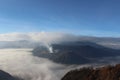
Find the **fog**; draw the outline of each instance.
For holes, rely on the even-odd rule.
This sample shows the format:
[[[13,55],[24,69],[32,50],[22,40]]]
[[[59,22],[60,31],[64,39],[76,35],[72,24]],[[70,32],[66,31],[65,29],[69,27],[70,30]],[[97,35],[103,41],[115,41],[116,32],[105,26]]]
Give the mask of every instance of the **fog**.
[[[54,43],[68,42],[77,41],[79,40],[79,37],[78,36],[66,33],[54,32],[32,32],[30,33],[12,33],[0,34],[0,48],[34,48],[38,46],[44,45],[45,46],[49,49],[50,53],[54,52],[52,51],[52,47],[50,45]]]
[[[23,48],[19,49],[14,49],[16,48],[9,49],[3,48],[5,49],[0,49],[0,69],[5,71],[6,72],[10,73],[11,75],[19,77],[25,80],[59,80],[69,71],[78,68],[92,66],[96,67],[99,66],[109,64],[114,64],[119,63],[120,59],[120,57],[112,58],[114,57],[108,58],[104,58],[100,60],[96,61],[97,62],[92,64],[76,65],[72,65],[66,66],[68,65],[58,64],[53,62],[47,59],[38,57],[32,55],[32,52],[31,52],[33,48],[32,49],[24,48],[26,42],[22,44],[20,43],[15,44],[18,45],[22,45],[21,47]],[[16,33],[0,34],[0,40],[2,44],[3,42],[1,41],[14,41],[10,42],[12,44],[6,44],[7,46],[15,43],[13,42],[16,41],[23,40],[25,40],[33,42],[38,42],[44,44],[50,51],[51,54],[53,52],[51,47],[50,44],[53,43],[58,43],[64,41],[68,41],[66,42],[73,41],[79,41],[79,39],[84,40],[85,38],[77,36],[71,34],[59,33],[52,33],[45,32],[41,32],[37,33]],[[92,40],[89,41],[95,41],[96,39],[96,38]],[[35,43],[28,45],[29,46],[33,45]],[[118,45],[119,49],[120,49],[120,48]],[[98,38],[97,40],[99,40]],[[4,44],[3,45],[4,47]],[[98,64],[99,63],[101,64]]]
[[[43,32],[38,32],[22,33],[12,33],[0,34],[0,48],[5,48],[9,47],[14,48],[12,47],[16,48],[14,47],[29,48],[33,48],[39,45],[46,45],[44,46],[49,47],[50,51],[52,48],[50,48],[50,45],[53,43],[68,42],[83,41],[87,41],[94,42],[101,45],[112,48],[119,49],[120,49],[120,38],[101,37],[85,36],[75,35],[67,33],[55,32],[45,32],[41,31]]]
[[[68,66],[60,64],[55,63],[50,61],[50,60],[38,57],[32,56],[31,50],[33,49],[0,49],[0,69],[5,71],[6,72],[10,73],[11,75],[16,76],[25,80],[59,80],[69,71],[74,69],[78,69],[83,67],[94,66],[95,67],[100,66],[105,64],[92,64],[76,65],[70,65]],[[115,62],[114,60],[116,59],[111,58],[107,59],[107,58],[103,60],[109,60],[110,63],[111,59],[113,59],[111,64],[116,62],[117,60],[119,63],[120,58],[118,57],[117,57]],[[107,64],[107,63],[108,62],[104,63]]]
[[[36,57],[32,56],[32,53],[30,51],[33,49],[0,49],[0,69],[5,71],[11,74],[11,75],[19,77],[25,80],[59,80],[64,76],[66,72],[71,71],[69,70],[73,69],[73,66],[69,66],[67,67],[61,64],[57,64],[50,61],[46,59]]]
[[[35,32],[30,32],[32,33],[12,33],[0,34],[0,41],[15,41],[24,40],[36,42],[47,43],[57,43],[55,42],[59,43],[57,42],[68,41],[74,41],[78,40],[78,37],[74,35],[66,33],[56,32],[37,32],[39,33]]]

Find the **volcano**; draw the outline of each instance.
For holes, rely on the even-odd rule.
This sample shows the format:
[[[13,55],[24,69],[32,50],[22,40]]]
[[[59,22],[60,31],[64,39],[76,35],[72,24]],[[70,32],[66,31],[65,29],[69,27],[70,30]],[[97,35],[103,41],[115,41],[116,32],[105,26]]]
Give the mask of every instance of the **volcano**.
[[[50,53],[49,49],[48,49],[44,46],[36,47],[33,51],[33,55],[36,56],[40,57],[47,58],[57,63],[66,64],[81,64],[94,62],[91,60],[96,59],[101,59],[105,57],[109,57],[118,56],[120,55],[120,50],[108,48],[97,44],[96,43],[88,42],[73,42],[71,43],[66,43],[52,44],[51,46],[53,51],[52,52],[54,53]]]

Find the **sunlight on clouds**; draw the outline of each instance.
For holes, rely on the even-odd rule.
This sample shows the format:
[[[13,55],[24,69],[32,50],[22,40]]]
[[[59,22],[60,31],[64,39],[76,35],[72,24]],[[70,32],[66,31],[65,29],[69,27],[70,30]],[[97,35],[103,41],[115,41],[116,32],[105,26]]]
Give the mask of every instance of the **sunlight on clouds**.
[[[32,33],[14,33],[0,34],[0,41],[16,41],[23,40],[34,41],[46,43],[58,42],[65,41],[73,41],[78,40],[78,37],[74,35],[62,33],[55,32],[57,33],[51,32],[40,32],[36,33],[38,32],[34,33],[30,32]]]

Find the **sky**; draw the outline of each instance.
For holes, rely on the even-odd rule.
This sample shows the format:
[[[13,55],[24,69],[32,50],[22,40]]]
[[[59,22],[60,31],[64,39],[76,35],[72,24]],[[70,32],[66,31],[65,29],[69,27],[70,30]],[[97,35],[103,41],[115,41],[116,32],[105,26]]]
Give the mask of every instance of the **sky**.
[[[48,32],[63,32],[70,33],[78,35],[97,36],[106,36],[119,37],[120,35],[120,0],[0,0],[0,33],[4,33],[19,32],[23,33],[32,32],[39,32],[43,31]]]

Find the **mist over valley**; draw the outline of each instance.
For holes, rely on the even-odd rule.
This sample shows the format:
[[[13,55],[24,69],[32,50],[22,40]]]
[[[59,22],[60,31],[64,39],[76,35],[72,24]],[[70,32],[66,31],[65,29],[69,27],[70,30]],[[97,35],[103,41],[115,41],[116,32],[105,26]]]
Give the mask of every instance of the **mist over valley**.
[[[114,65],[118,63],[119,63],[120,59],[120,50],[119,52],[120,47],[118,46],[119,40],[119,38],[106,38],[104,41],[104,38],[92,37],[88,37],[69,35],[68,38],[65,36],[69,34],[62,34],[61,36],[53,37],[52,36],[48,38],[46,37],[40,37],[34,36],[37,37],[31,40],[27,40],[21,37],[17,37],[17,39],[21,39],[19,40],[14,39],[13,41],[11,35],[8,35],[11,37],[11,41],[9,38],[10,41],[5,41],[7,40],[0,41],[0,65],[0,69],[4,71],[9,73],[11,75],[16,79],[25,80],[59,80],[69,71],[74,69],[78,69],[84,67],[90,67],[90,66],[94,67],[98,67],[106,65]],[[99,43],[105,42],[105,40],[109,40],[110,41],[106,41],[109,42],[111,46],[111,43],[117,44],[117,47],[105,46]],[[47,41],[44,40],[47,38]],[[47,35],[49,34],[43,33]],[[2,37],[2,38],[6,39],[3,37]],[[71,40],[68,39],[71,38]],[[111,41],[110,39],[111,39],[113,40]],[[21,35],[20,33],[19,36]]]

